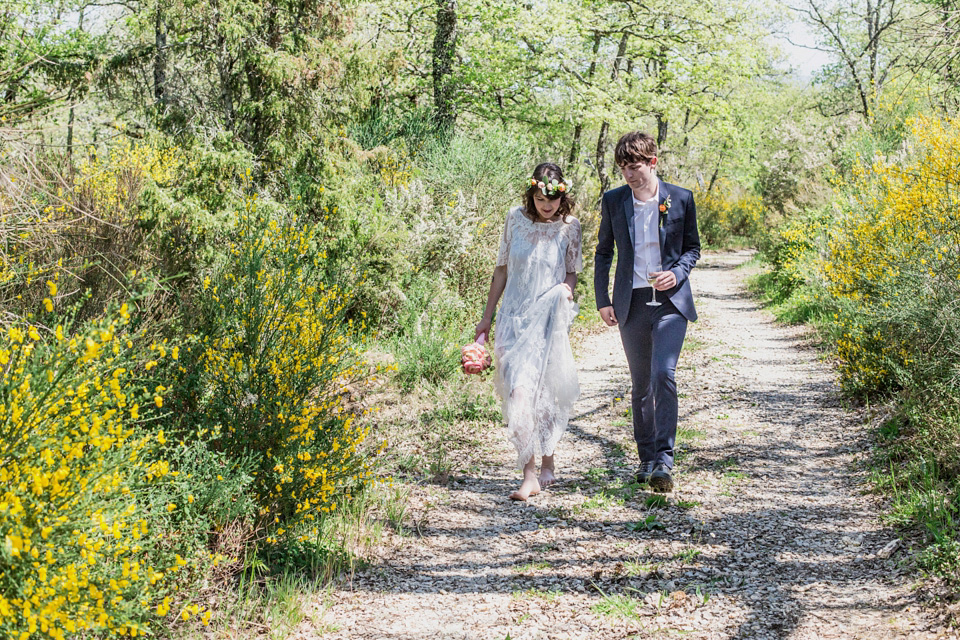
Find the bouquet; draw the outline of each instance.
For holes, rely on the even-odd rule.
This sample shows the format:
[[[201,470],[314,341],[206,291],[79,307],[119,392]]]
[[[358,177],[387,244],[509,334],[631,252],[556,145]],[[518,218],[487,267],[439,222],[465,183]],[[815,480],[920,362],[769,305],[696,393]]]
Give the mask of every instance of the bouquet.
[[[464,373],[469,374],[477,374],[488,368],[492,363],[492,358],[484,345],[486,338],[486,334],[481,334],[474,343],[461,347],[461,360]]]

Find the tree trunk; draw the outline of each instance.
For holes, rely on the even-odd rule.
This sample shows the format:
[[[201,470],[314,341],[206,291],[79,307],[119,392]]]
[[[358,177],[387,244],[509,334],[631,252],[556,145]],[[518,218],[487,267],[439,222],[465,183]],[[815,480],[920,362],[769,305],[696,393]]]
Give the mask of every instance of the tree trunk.
[[[725,148],[721,153],[714,171],[711,177],[707,190],[708,192],[711,191],[718,178],[720,168],[725,155]]]
[[[154,69],[153,67],[154,96],[158,114],[163,114],[166,98],[167,64],[167,35],[164,22],[161,2],[157,2],[155,22]]]
[[[581,120],[575,127],[573,139],[570,152],[568,158],[568,166],[571,167],[575,165],[580,153],[580,142],[583,129],[583,123]],[[591,81],[595,73],[597,62],[597,56],[601,42],[601,34],[596,32],[594,39],[591,62],[588,70],[587,77],[588,82]]]
[[[67,129],[66,146],[67,162],[68,166],[73,167],[72,160],[74,133],[75,111],[72,103],[73,95],[72,88],[68,96],[68,100],[71,104],[69,111]]]
[[[667,138],[668,128],[668,121],[664,115],[660,113],[656,113],[657,133],[657,143],[658,147],[662,147]]]
[[[666,83],[664,79],[664,74],[667,64],[669,50],[666,44],[663,44],[657,56],[656,66],[658,79],[657,86],[657,92],[662,95],[666,92]],[[662,152],[662,148],[667,139],[668,127],[668,121],[665,113],[656,113],[657,135],[657,143],[658,147]],[[671,25],[671,20],[664,20],[664,32],[669,34]]]
[[[609,121],[603,121],[598,139],[596,160],[597,158],[597,168],[600,185],[600,193],[598,199],[602,198],[603,193],[609,188],[610,182],[610,178],[606,171],[605,164],[605,151],[609,129]],[[618,48],[617,57],[615,58],[611,72],[611,82],[615,82],[618,80],[621,61],[624,59],[629,37],[628,33],[624,33],[621,38]]]
[[[689,147],[689,123],[691,112],[690,108],[686,108],[683,126],[684,139],[683,137],[682,148],[685,150]]]
[[[71,86],[67,99],[70,104],[68,118],[66,143],[67,163],[72,173],[73,167],[72,160],[74,136],[75,108],[73,103],[74,93],[74,86]],[[85,12],[84,8],[81,8],[78,23],[78,30],[82,32]]]
[[[877,34],[879,13],[880,9],[878,1],[875,6],[873,0],[867,0],[866,7],[866,20],[867,24],[869,67],[868,72],[869,90],[875,97],[877,89],[876,85],[877,69]]]
[[[609,127],[609,122],[603,121],[598,138],[596,153],[596,165],[600,186],[598,199],[598,203],[603,195],[609,187],[610,183],[610,179],[607,173],[605,163],[605,153],[607,142],[607,138]]]
[[[582,122],[576,125],[574,129],[573,139],[572,141],[567,163],[568,167],[573,167],[577,161],[580,154],[580,141],[583,128]]]
[[[455,86],[453,80],[453,71],[456,57],[457,33],[457,0],[436,0],[437,6],[435,39],[433,45],[432,65],[434,97],[434,122],[438,130],[447,137],[451,134],[457,117],[455,98]]]

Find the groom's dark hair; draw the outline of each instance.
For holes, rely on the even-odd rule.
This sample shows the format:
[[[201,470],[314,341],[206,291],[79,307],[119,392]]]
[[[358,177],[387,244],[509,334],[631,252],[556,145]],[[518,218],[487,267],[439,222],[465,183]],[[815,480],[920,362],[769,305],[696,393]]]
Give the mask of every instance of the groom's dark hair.
[[[646,163],[658,155],[658,147],[655,139],[649,134],[638,131],[634,131],[624,134],[618,141],[615,148],[615,163],[621,167],[627,164],[642,162]]]

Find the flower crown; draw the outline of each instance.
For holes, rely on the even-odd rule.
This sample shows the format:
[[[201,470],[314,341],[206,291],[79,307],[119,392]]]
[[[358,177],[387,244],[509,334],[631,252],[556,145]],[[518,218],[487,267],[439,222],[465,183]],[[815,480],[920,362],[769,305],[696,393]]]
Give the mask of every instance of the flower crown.
[[[552,197],[558,193],[567,193],[572,185],[567,182],[560,182],[556,179],[546,182],[531,177],[528,182],[529,187],[538,187],[545,196]]]

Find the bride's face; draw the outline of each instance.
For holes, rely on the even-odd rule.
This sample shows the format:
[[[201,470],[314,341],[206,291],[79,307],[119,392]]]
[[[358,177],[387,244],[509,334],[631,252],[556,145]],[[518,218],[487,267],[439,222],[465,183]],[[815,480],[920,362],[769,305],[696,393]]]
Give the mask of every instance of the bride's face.
[[[545,196],[538,190],[534,195],[534,201],[537,212],[541,219],[546,220],[552,219],[557,213],[560,206],[561,198],[550,199]]]

